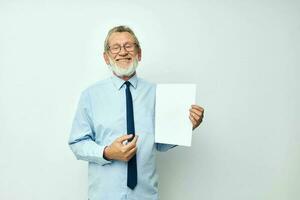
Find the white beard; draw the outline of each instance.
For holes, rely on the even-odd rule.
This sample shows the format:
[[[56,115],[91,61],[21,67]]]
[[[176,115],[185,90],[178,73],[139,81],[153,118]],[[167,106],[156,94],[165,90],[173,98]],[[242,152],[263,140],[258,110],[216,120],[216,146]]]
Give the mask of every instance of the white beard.
[[[109,58],[109,67],[116,75],[121,77],[126,76],[130,76],[135,72],[138,65],[138,59],[136,58],[137,57],[133,58],[133,61],[131,65],[126,68],[119,67],[115,61],[108,56]]]

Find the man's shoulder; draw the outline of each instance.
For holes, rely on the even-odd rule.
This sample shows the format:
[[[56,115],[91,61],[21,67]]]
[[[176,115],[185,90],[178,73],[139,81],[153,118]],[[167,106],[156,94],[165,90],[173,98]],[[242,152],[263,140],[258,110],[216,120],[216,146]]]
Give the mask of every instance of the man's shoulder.
[[[99,89],[104,89],[108,87],[108,85],[109,87],[111,83],[110,82],[110,78],[106,78],[106,79],[99,80],[93,83],[92,83],[85,88],[82,92],[83,93],[92,92]]]
[[[145,87],[145,86],[148,87],[152,88],[156,88],[156,83],[149,81],[143,78],[138,77],[138,84],[140,84]]]

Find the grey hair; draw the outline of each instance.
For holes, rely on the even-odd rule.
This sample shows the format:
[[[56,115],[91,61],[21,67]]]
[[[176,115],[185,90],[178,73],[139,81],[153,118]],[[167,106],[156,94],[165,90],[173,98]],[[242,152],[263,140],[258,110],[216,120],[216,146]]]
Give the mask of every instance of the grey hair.
[[[137,38],[132,29],[127,26],[123,25],[119,25],[121,26],[112,27],[114,28],[110,29],[106,37],[104,44],[104,52],[107,52],[109,48],[109,43],[108,45],[109,39],[111,35],[112,34],[116,32],[127,32],[131,34],[132,35],[135,42],[139,51],[141,49],[140,46],[139,42]]]

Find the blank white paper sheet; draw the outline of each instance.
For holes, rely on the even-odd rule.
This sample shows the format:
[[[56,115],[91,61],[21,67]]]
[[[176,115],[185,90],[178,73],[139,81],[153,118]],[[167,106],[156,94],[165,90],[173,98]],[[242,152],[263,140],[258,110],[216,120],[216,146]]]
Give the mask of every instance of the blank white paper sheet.
[[[195,104],[196,92],[196,84],[157,84],[156,93],[155,121],[155,142],[160,143],[171,144],[185,146],[191,146],[192,138],[192,124],[189,118],[189,110],[192,104]]]

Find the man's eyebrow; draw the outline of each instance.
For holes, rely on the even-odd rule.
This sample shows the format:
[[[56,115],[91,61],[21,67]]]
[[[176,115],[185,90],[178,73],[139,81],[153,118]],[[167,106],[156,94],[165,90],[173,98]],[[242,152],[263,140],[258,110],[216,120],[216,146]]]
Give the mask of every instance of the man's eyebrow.
[[[130,43],[136,43],[133,41],[128,41],[126,42],[122,43],[124,44],[116,43],[109,45],[111,46],[118,45],[122,45]]]
[[[111,45],[109,46],[112,46],[121,45],[119,43],[115,43]]]

